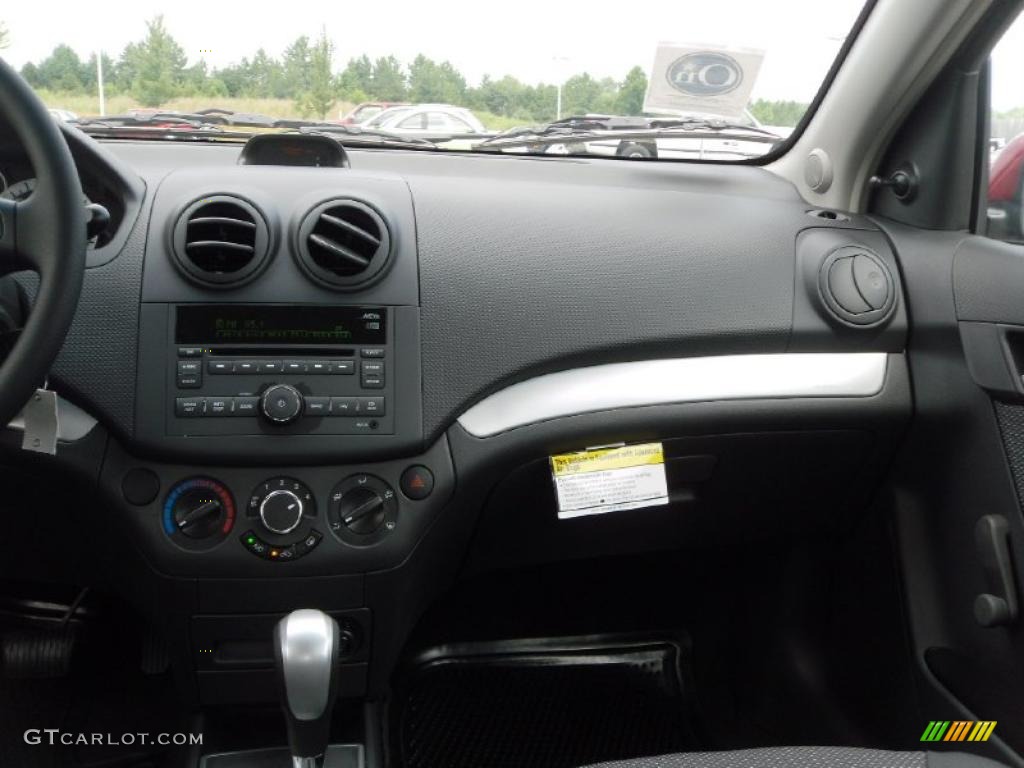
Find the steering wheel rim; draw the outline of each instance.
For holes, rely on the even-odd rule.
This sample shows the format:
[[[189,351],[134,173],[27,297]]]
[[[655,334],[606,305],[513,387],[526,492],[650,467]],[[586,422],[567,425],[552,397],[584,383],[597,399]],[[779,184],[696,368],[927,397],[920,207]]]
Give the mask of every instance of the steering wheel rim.
[[[0,121],[8,124],[29,157],[37,179],[36,187],[30,196],[22,201],[0,200],[0,274],[29,269],[39,274],[39,286],[28,318],[17,340],[0,366],[0,426],[5,425],[18,413],[36,388],[41,385],[60,350],[75,314],[83,280],[86,257],[86,210],[82,203],[81,183],[67,143],[45,106],[19,75],[0,58]]]

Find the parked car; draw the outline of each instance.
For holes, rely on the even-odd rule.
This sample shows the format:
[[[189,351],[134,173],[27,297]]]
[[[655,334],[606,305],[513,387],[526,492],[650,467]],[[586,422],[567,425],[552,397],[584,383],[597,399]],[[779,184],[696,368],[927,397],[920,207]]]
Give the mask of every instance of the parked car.
[[[397,102],[376,101],[360,103],[339,121],[342,124],[348,125],[361,124],[381,113],[393,107],[404,105],[406,102]]]
[[[1024,166],[1024,133],[1009,141],[994,157],[989,173],[987,217],[990,237],[1024,242],[1024,183],[1022,183],[1022,166]]]
[[[428,137],[467,134],[487,134],[487,129],[471,111],[465,108],[444,104],[420,104],[413,106],[404,106],[394,107],[378,115],[363,125],[393,134]]]
[[[48,110],[53,118],[59,122],[72,122],[78,120],[78,115],[70,110],[56,108],[52,108]]]

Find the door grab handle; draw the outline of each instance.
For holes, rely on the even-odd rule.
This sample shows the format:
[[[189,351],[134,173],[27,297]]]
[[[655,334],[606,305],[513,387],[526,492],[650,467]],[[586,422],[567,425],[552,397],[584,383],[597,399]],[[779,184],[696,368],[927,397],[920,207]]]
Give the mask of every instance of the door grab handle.
[[[1004,626],[1013,623],[1018,616],[1019,604],[1011,553],[1008,521],[1002,515],[984,515],[975,526],[975,542],[985,570],[989,585],[995,593],[984,593],[977,596],[974,603],[974,615],[979,624],[984,627]]]

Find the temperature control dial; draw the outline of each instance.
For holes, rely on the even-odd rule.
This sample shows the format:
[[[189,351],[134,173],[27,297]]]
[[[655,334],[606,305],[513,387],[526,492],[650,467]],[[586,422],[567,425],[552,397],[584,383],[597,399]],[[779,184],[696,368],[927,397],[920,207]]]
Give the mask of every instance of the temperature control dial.
[[[397,526],[398,503],[393,490],[387,483],[373,475],[361,474],[351,476],[340,482],[333,490],[330,496],[328,513],[330,529],[339,538],[351,544],[366,545],[375,543]]]
[[[175,485],[167,495],[163,510],[163,527],[168,536],[186,548],[201,549],[215,545],[230,532],[235,520],[234,500],[230,492],[223,484],[209,478],[197,477],[182,481]]]

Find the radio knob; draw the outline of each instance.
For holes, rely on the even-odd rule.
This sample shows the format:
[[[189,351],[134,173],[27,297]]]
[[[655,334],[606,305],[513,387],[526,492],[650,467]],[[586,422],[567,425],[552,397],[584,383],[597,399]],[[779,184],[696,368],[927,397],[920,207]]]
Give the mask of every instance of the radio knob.
[[[277,534],[288,534],[297,528],[301,522],[304,509],[302,500],[293,492],[289,490],[274,490],[265,497],[260,505],[259,512],[260,519],[267,530]]]
[[[303,395],[291,385],[279,384],[270,387],[264,393],[261,399],[261,411],[265,418],[274,424],[283,425],[293,422],[301,415],[303,407]]]

